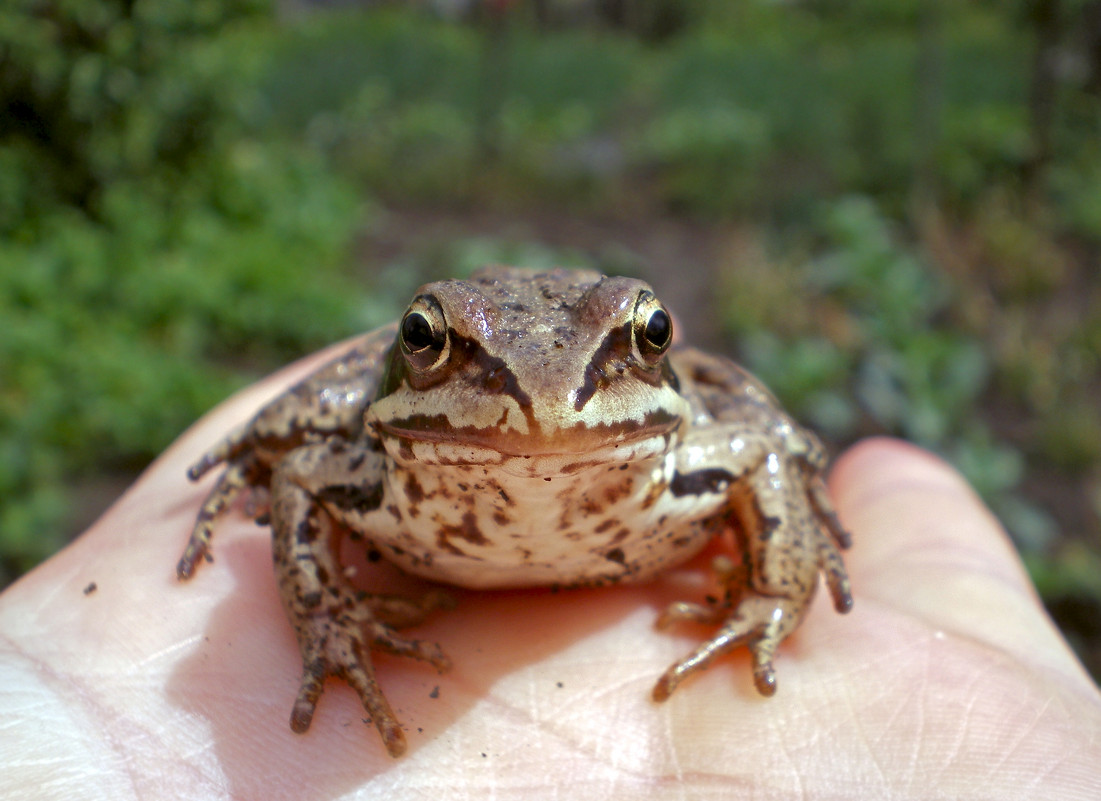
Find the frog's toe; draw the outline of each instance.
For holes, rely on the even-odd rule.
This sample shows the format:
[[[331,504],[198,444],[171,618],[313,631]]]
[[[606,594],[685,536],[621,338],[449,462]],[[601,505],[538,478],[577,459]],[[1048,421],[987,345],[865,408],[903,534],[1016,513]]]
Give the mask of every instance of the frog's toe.
[[[203,525],[203,531],[199,531],[198,525],[190,540],[176,566],[177,578],[182,581],[191,577],[200,561],[212,562],[213,558],[210,552],[211,525]]]
[[[335,660],[321,655],[304,663],[302,682],[291,713],[290,726],[297,733],[303,733],[308,730],[322,692],[325,678],[330,675],[338,676],[347,682],[356,692],[378,731],[388,753],[393,757],[399,756],[406,751],[406,741],[400,725],[375,677],[370,655],[359,640],[355,638],[343,644],[344,653]]]
[[[819,548],[819,563],[821,572],[824,577],[836,611],[843,614],[849,612],[853,606],[853,601],[850,581],[840,553],[831,541],[824,540]]]
[[[724,613],[721,607],[713,604],[699,604],[688,602],[674,602],[665,609],[656,621],[655,627],[660,630],[666,629],[678,622],[693,622],[708,625],[717,625],[723,622]]]
[[[177,565],[177,577],[181,580],[189,579],[201,560],[212,561],[211,546],[214,526],[219,516],[229,507],[248,484],[254,469],[254,463],[250,460],[240,460],[230,464],[215,484],[201,507],[187,545]]]
[[[334,622],[327,614],[303,619],[297,632],[303,663],[303,674],[298,694],[291,713],[290,726],[296,733],[303,733],[309,728],[326,679],[331,676],[342,679],[354,689],[377,729],[389,754],[396,757],[406,750],[404,734],[375,676],[370,650],[377,650],[430,663],[442,672],[450,668],[451,662],[436,643],[401,637],[389,626],[374,619],[347,619]]]
[[[760,695],[771,696],[776,691],[776,680],[772,662],[773,655],[780,642],[798,626],[803,605],[791,599],[754,595],[746,596],[713,637],[701,644],[694,652],[670,667],[657,682],[652,692],[655,701],[665,701],[684,679],[707,668],[717,658],[742,646],[748,646],[753,659],[754,684]],[[666,614],[674,613],[674,619],[704,620],[695,614],[696,610],[702,611],[705,607],[697,607],[688,614],[677,614],[673,606]]]
[[[452,609],[456,606],[453,596],[435,588],[416,600],[400,596],[376,594],[362,594],[356,598],[377,619],[393,629],[399,629],[417,625],[423,622],[432,611]],[[416,657],[435,664],[435,660]]]
[[[835,511],[824,482],[820,475],[815,475],[808,478],[807,483],[807,494],[819,524],[835,545],[841,549],[848,549],[852,543],[851,535],[842,525]]]

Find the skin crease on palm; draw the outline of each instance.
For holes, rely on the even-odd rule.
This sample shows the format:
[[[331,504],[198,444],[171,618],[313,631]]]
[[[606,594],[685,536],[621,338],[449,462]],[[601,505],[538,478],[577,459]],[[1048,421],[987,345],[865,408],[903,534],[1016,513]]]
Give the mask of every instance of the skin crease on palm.
[[[379,656],[378,677],[406,729],[409,752],[399,761],[387,756],[351,689],[329,681],[309,733],[297,736],[286,725],[301,669],[293,633],[279,602],[267,534],[237,510],[220,522],[213,563],[188,584],[177,583],[173,566],[210,481],[191,486],[184,470],[212,440],[336,351],[294,365],[229,400],[183,435],[86,534],[0,595],[0,797],[145,799],[472,798],[594,797],[623,798],[1101,799],[1101,696],[1046,615],[1002,529],[958,475],[937,459],[905,443],[872,439],[839,456],[830,478],[831,494],[855,544],[846,557],[857,604],[848,616],[836,615],[821,592],[805,622],[777,653],[778,692],[769,700],[755,693],[745,650],[724,658],[659,705],[649,699],[654,680],[698,641],[702,626],[655,632],[653,621],[669,601],[706,592],[708,553],[648,584],[575,591],[455,592],[458,608],[437,613],[415,633],[444,646],[456,666],[443,677],[421,664]],[[407,588],[412,580],[387,573],[377,579]]]

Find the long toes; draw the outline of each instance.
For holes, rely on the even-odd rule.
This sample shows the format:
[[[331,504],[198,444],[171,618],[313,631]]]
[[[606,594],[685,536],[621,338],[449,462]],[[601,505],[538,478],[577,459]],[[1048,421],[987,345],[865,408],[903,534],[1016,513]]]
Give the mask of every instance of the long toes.
[[[299,691],[292,709],[290,721],[290,726],[293,731],[300,734],[306,732],[309,728],[320,696],[322,692],[325,670],[323,666],[316,664],[305,668]]]
[[[213,562],[213,557],[210,551],[210,535],[209,531],[204,535],[193,535],[187,546],[176,567],[177,578],[182,581],[190,578],[194,573],[196,567],[200,561]]]
[[[775,673],[772,662],[772,658],[777,642],[769,638],[765,637],[750,644],[750,649],[754,660],[753,675],[755,688],[761,696],[770,697],[775,693],[777,686]]]
[[[450,609],[455,607],[455,600],[451,595],[441,590],[432,590],[418,600],[409,599],[401,596],[381,595],[365,595],[359,602],[368,610],[374,618],[392,628],[399,629],[417,625],[425,620],[431,612],[440,609]]]
[[[676,602],[669,605],[658,618],[655,625],[659,630],[663,630],[678,622],[693,622],[707,624],[718,624],[722,622],[723,616],[723,611],[717,607],[685,602]]]
[[[835,610],[840,613],[846,613],[851,610],[853,603],[850,581],[840,553],[829,541],[823,541],[819,549],[819,557],[820,569],[826,581]]]
[[[842,526],[827,492],[824,482],[819,476],[808,482],[808,495],[820,523],[839,548],[848,549],[851,545],[851,534]]]
[[[405,752],[407,746],[404,734],[399,723],[372,672],[355,665],[344,672],[344,678],[357,693],[365,709],[376,727],[389,754],[393,757],[399,756]]]
[[[657,701],[664,701],[684,679],[707,668],[715,659],[743,645],[748,646],[752,656],[754,684],[760,695],[769,696],[775,694],[777,683],[772,661],[776,648],[798,625],[804,603],[792,599],[753,595],[743,600],[713,637],[703,643],[691,654],[670,667],[657,682],[651,696]]]
[[[681,682],[689,676],[705,669],[718,657],[739,647],[755,636],[755,627],[747,625],[742,621],[735,620],[727,624],[709,640],[701,644],[693,653],[671,666],[660,678],[653,689],[652,696],[655,701],[665,701]]]
[[[440,672],[445,672],[451,668],[451,661],[437,643],[423,640],[406,638],[395,633],[390,627],[378,622],[369,624],[371,643],[371,648],[383,651],[398,656],[411,658],[431,664]]]

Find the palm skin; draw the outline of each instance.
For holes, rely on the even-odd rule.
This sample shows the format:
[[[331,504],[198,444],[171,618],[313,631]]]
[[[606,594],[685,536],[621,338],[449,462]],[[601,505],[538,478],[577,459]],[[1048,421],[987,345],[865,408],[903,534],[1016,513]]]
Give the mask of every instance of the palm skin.
[[[229,400],[182,436],[101,519],[76,542],[0,595],[0,797],[323,799],[380,797],[513,798],[551,797],[680,798],[1096,799],[1101,796],[1101,696],[1046,615],[1001,527],[957,474],[937,459],[905,443],[872,439],[841,455],[831,475],[831,492],[855,545],[846,554],[856,604],[850,615],[835,615],[824,594],[777,656],[778,692],[765,700],[754,691],[746,653],[725,657],[659,705],[649,698],[654,681],[707,631],[692,624],[657,633],[653,622],[669,602],[706,593],[708,553],[651,584],[569,592],[454,593],[458,607],[437,613],[414,634],[442,645],[456,666],[444,676],[421,664],[379,656],[377,676],[405,728],[410,750],[398,761],[387,756],[351,689],[330,681],[308,734],[296,735],[287,724],[301,669],[295,639],[277,596],[267,533],[236,511],[220,522],[214,541],[215,560],[184,584],[175,578],[175,563],[208,485],[189,485],[184,472],[195,454],[271,396],[318,364],[319,356],[294,366]],[[404,577],[384,574],[389,584],[424,588]]]

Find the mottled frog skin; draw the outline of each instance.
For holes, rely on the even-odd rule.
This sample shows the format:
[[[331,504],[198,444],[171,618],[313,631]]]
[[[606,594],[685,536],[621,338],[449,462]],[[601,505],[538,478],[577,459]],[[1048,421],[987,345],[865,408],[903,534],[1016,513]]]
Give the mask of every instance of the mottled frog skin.
[[[305,669],[290,720],[295,732],[307,730],[327,676],[341,677],[357,691],[392,756],[405,751],[405,737],[375,678],[370,651],[380,650],[425,661],[444,671],[450,663],[439,646],[398,634],[447,601],[443,592],[415,600],[363,593],[346,582],[338,547],[346,533],[412,575],[467,588],[592,586],[649,579],[697,554],[713,537],[729,535],[734,557],[714,560],[725,597],[707,604],[677,603],[665,611],[658,624],[688,619],[718,626],[713,636],[658,679],[652,697],[663,701],[685,677],[706,667],[717,656],[744,645],[752,652],[756,688],[765,696],[774,693],[773,651],[800,624],[822,573],[839,613],[852,607],[850,587],[839,550],[849,544],[827,498],[822,476],[827,460],[817,437],[790,419],[760,382],[727,359],[673,344],[672,317],[645,282],[591,272],[490,267],[469,278],[422,286],[399,323],[367,335],[346,353],[267,405],[190,468],[192,480],[223,462],[226,468],[203,505],[177,572],[185,580],[210,553],[213,524],[243,489],[259,490],[272,531],[274,560],[281,598],[296,632]]]

